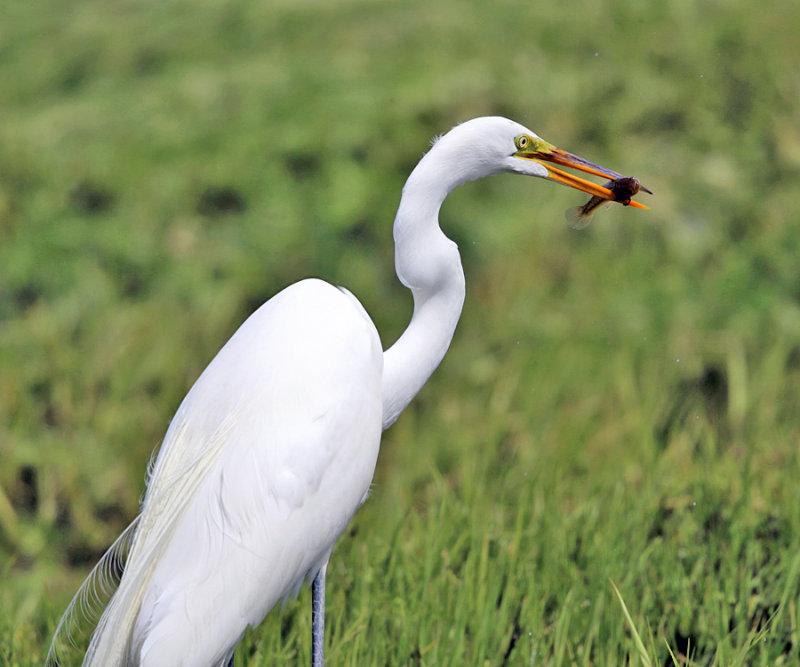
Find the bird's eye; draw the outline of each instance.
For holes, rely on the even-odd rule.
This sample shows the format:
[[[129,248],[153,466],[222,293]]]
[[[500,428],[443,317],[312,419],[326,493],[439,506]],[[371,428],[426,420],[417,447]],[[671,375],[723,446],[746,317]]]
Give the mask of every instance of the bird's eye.
[[[516,147],[520,150],[527,148],[530,142],[530,138],[526,135],[523,134],[516,137],[515,142]]]

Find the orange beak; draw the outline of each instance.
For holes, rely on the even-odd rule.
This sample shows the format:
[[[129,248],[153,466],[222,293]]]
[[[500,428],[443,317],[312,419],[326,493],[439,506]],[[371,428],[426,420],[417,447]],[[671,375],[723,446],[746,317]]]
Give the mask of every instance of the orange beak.
[[[613,201],[617,201],[615,193],[607,187],[599,185],[546,163],[547,162],[569,167],[585,173],[603,177],[613,181],[623,178],[621,174],[546,143],[542,141],[545,145],[544,150],[541,145],[537,146],[538,150],[527,151],[521,150],[517,153],[518,157],[535,160],[543,164],[548,172],[548,178],[555,181],[582,191],[594,196]],[[648,209],[648,207],[629,198],[626,205],[641,209]],[[648,188],[640,185],[640,189],[652,194]]]

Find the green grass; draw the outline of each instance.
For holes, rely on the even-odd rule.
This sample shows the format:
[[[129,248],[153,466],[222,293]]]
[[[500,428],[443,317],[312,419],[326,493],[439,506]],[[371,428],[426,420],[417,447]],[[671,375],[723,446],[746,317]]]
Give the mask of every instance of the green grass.
[[[89,568],[135,514],[148,458],[182,397],[210,358],[248,313],[282,286],[311,274],[346,286],[360,297],[389,345],[409,320],[411,299],[394,278],[390,225],[404,179],[432,136],[469,117],[497,112],[515,118],[557,145],[639,178],[656,192],[649,214],[613,207],[580,233],[565,226],[562,211],[583,201],[574,191],[504,175],[455,192],[442,210],[442,224],[461,246],[469,290],[464,315],[444,365],[384,439],[372,495],[334,551],[328,577],[328,658],[332,665],[797,665],[800,592],[800,193],[798,3],[625,2],[587,3],[173,1],[5,3],[0,16],[0,665],[41,665],[56,621]],[[309,592],[246,635],[236,665],[301,664],[309,660]]]

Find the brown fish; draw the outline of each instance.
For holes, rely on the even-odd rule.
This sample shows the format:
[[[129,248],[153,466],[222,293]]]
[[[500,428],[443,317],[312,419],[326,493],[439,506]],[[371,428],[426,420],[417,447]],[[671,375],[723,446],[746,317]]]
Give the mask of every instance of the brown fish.
[[[592,196],[588,202],[582,206],[572,207],[565,212],[565,216],[570,225],[576,229],[582,229],[588,225],[595,210],[601,206],[613,202],[618,202],[625,206],[632,205],[638,208],[648,208],[643,205],[633,201],[632,197],[642,190],[650,194],[653,192],[641,185],[640,181],[633,177],[620,177],[606,183],[603,187],[607,188],[613,194],[613,199],[604,198],[597,195]]]

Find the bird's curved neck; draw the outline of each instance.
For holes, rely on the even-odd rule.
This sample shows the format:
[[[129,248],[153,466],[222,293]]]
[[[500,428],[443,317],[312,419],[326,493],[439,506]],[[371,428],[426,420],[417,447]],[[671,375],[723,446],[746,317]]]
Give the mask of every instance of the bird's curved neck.
[[[464,181],[451,171],[448,179],[443,160],[437,159],[435,147],[418,165],[409,178],[404,188],[394,225],[396,271],[401,282],[413,292],[414,309],[410,324],[398,340],[384,353],[383,396],[383,427],[390,426],[418,392],[442,360],[451,342],[464,302],[465,282],[457,245],[445,236],[439,227],[438,215],[441,204],[452,189]]]

